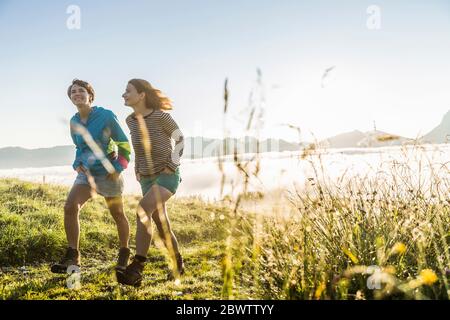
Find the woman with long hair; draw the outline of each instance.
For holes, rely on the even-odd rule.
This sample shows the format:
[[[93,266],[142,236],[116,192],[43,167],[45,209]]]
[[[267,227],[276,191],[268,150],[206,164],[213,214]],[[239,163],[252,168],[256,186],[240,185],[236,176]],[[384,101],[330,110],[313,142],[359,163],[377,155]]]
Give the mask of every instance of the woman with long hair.
[[[69,87],[67,93],[70,99],[78,111],[72,118],[70,122],[70,130],[72,139],[76,147],[76,154],[73,168],[78,174],[67,198],[64,208],[64,224],[68,245],[66,252],[61,261],[50,268],[53,273],[66,273],[69,266],[81,266],[79,247],[80,230],[79,217],[79,212],[85,203],[97,193],[104,197],[110,212],[117,225],[120,244],[116,271],[125,270],[128,263],[130,252],[128,247],[129,237],[129,224],[123,208],[122,194],[123,190],[123,179],[120,173],[127,168],[130,157],[131,148],[127,138],[120,126],[116,116],[113,112],[99,106],[92,106],[95,95],[93,87],[87,82],[75,79]]]
[[[184,264],[179,249],[178,242],[172,230],[166,208],[166,202],[175,194],[181,180],[179,167],[180,163],[180,158],[183,152],[183,136],[177,124],[167,111],[172,109],[171,101],[157,89],[153,88],[148,81],[140,79],[133,79],[128,82],[123,98],[126,106],[130,106],[134,112],[126,118],[126,122],[130,130],[132,143],[135,154],[135,169],[136,177],[141,186],[143,197],[139,203],[137,210],[136,253],[132,262],[124,272],[117,273],[118,283],[137,286],[141,284],[146,259],[152,236],[152,221],[154,221],[159,235],[165,245],[174,264],[170,278],[177,278],[184,273]],[[172,140],[176,142],[172,147]]]

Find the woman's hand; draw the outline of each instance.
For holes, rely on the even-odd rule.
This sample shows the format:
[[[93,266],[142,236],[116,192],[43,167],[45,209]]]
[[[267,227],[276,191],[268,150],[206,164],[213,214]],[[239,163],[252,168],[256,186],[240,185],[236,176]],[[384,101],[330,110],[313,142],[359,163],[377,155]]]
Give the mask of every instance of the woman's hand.
[[[162,172],[168,174],[172,174],[176,172],[174,171],[168,167],[166,167]]]
[[[140,173],[136,172],[136,179],[139,183],[141,179]]]
[[[86,169],[82,166],[77,167],[75,170],[77,173],[86,173]]]
[[[120,175],[120,173],[116,172],[112,173],[111,173],[107,175],[107,179],[113,181],[115,181],[119,179]]]

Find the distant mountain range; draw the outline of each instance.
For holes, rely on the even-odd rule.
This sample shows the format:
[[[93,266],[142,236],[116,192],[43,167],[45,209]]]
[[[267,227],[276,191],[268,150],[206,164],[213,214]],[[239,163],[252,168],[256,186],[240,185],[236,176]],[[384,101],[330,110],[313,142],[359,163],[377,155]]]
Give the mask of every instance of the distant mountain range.
[[[444,116],[440,124],[422,138],[423,142],[427,143],[450,143],[450,111],[448,111]]]
[[[389,146],[402,145],[410,143],[414,143],[415,140],[387,133],[382,131],[376,130],[364,132],[356,130],[351,132],[340,134],[336,136],[329,138],[319,142],[319,146],[320,145],[324,147],[335,148],[351,148],[378,147],[382,147]]]
[[[259,147],[259,152],[270,152],[297,151],[310,143],[296,143],[290,142],[280,139],[268,139],[259,141],[253,137],[247,137],[239,139],[232,138],[224,139],[215,139],[199,137],[187,137],[185,143],[183,158],[188,159],[211,157],[217,156],[219,154],[233,154],[237,149],[237,153],[256,153]],[[0,149],[0,169],[24,168],[29,167],[42,167],[72,165],[75,152],[75,146],[58,146],[51,148],[44,148],[31,150],[18,147],[9,147]],[[415,140],[376,130],[365,132],[356,130],[349,132],[340,134],[321,141],[320,140],[319,145],[330,148],[353,148],[376,147],[391,146],[415,143]],[[439,125],[418,140],[421,143],[450,143],[450,111],[445,114]]]
[[[240,139],[231,138],[225,139],[215,139],[199,137],[187,137],[185,140],[183,155],[183,159],[190,159],[214,157],[220,154],[230,155],[235,153],[235,149],[239,153],[256,153],[259,147],[259,152],[282,151],[298,151],[302,144],[288,142],[280,139],[268,139],[259,141],[253,137],[247,137]],[[74,159],[75,151],[75,146],[58,146],[53,148],[27,149],[19,147],[8,147],[0,149],[0,169],[5,169],[35,167],[43,167],[71,165]]]
[[[35,149],[31,150],[18,147],[9,147],[0,149],[0,169],[22,168],[31,167],[43,167],[56,166],[71,165],[74,159],[75,150],[75,146],[56,146],[58,147]]]
[[[381,131],[375,130],[363,133],[363,132],[357,130],[350,132],[340,134],[329,138],[319,142],[320,145],[332,148],[346,148],[369,147],[379,147],[400,145],[418,143],[433,143],[437,144],[444,143],[450,143],[450,110],[444,116],[441,122],[438,126],[422,137],[416,140]]]

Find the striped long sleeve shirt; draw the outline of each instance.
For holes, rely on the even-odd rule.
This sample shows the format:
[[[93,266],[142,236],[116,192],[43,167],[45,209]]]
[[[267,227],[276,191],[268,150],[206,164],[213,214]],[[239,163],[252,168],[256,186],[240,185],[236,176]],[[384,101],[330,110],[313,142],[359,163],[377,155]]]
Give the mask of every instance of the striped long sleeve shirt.
[[[184,137],[177,124],[173,119],[170,114],[160,110],[155,110],[144,117],[140,117],[141,121],[134,113],[127,117],[126,122],[129,128],[133,147],[135,154],[135,171],[141,175],[152,175],[160,173],[167,167],[174,171],[180,166],[180,159],[183,153],[184,143]],[[172,146],[172,140],[176,142]]]

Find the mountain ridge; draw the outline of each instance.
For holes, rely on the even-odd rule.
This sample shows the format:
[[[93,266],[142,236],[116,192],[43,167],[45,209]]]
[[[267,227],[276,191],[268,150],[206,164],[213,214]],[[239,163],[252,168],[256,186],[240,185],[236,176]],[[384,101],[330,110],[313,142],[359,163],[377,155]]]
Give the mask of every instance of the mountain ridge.
[[[219,139],[195,136],[185,138],[184,158],[192,159],[212,157],[222,154],[228,155],[234,154],[235,150],[240,153],[272,152],[297,151],[310,143],[304,142],[297,143],[279,139],[271,138],[258,141],[255,137],[248,136],[241,138],[235,138]],[[377,130],[364,132],[357,130],[342,133],[317,142],[319,146],[329,148],[352,148],[379,147],[418,143],[450,143],[450,109],[443,117],[439,125],[420,138],[416,140]],[[14,146],[10,147],[0,148],[0,169],[7,169],[33,167],[45,167],[71,165],[73,161],[75,146],[57,146],[48,148],[30,149]]]

